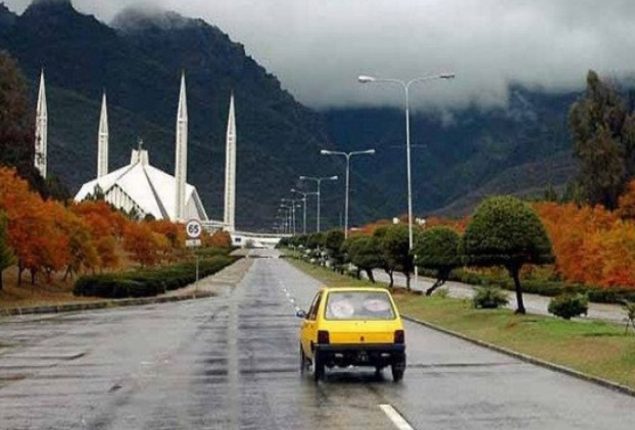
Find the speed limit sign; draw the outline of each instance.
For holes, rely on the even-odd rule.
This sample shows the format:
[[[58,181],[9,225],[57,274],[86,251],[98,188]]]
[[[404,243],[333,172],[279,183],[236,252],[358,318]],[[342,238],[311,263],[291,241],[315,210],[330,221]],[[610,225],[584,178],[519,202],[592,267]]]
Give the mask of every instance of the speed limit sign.
[[[203,230],[202,224],[197,220],[193,219],[193,220],[188,221],[186,225],[186,232],[187,236],[191,239],[196,239],[200,238],[201,235]]]

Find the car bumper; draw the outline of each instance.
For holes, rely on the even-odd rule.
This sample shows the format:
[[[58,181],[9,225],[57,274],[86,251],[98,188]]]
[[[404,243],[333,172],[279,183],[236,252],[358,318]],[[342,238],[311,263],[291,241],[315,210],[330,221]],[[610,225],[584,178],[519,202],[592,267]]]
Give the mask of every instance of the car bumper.
[[[383,367],[393,364],[405,362],[406,357],[404,344],[317,344],[315,347],[315,353],[320,355],[321,359],[329,366],[338,366],[343,367],[351,365],[360,366],[368,366]]]

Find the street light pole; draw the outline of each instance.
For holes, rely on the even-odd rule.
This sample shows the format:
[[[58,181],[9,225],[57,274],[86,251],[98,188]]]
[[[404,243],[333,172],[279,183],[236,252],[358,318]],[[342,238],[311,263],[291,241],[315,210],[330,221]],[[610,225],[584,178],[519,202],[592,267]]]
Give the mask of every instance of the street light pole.
[[[285,212],[285,227],[286,233],[291,233],[292,221],[292,214],[291,212],[292,206],[285,204],[283,201],[287,199],[282,199],[283,204],[282,202],[280,205],[280,209],[281,207]]]
[[[305,192],[297,190],[293,188],[291,190],[292,193],[296,193],[303,196],[302,197],[301,201],[303,202],[303,234],[307,235],[306,234],[306,226],[307,204],[307,196],[311,195],[315,195],[318,193],[312,192]]]
[[[296,219],[295,212],[298,200],[291,198],[292,199],[283,198],[281,201],[290,205],[291,216],[291,220],[292,232],[295,237],[296,234]]]
[[[414,246],[413,239],[413,211],[412,196],[411,163],[410,123],[410,113],[409,90],[410,86],[415,83],[439,79],[452,79],[456,76],[452,73],[441,74],[415,78],[407,82],[399,79],[387,78],[378,78],[362,75],[357,78],[360,83],[395,83],[400,85],[404,88],[405,102],[406,132],[407,178],[408,206],[409,249],[412,250]]]
[[[346,173],[345,196],[345,221],[344,230],[345,238],[348,238],[348,232],[349,210],[350,178],[350,160],[352,156],[357,155],[371,155],[375,154],[375,149],[368,149],[370,150],[359,151],[345,152],[339,151],[321,150],[321,155],[329,155],[344,156],[346,160]]]
[[[321,207],[320,200],[321,196],[321,192],[320,190],[321,186],[321,182],[325,180],[333,181],[338,180],[338,176],[322,177],[316,177],[300,176],[299,179],[305,181],[312,181],[316,182],[317,188],[316,194],[317,198],[317,208],[316,213],[317,211],[316,231],[320,233],[320,223],[321,213],[320,215]]]

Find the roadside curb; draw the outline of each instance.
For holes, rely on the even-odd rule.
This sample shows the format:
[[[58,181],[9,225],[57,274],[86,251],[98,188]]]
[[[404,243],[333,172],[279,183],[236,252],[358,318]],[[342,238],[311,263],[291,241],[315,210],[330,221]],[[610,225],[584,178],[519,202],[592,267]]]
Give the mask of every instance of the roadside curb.
[[[72,303],[56,305],[50,305],[20,308],[16,308],[0,310],[0,317],[16,316],[34,314],[46,314],[72,312],[120,307],[135,306],[183,301],[188,300],[211,297],[216,294],[209,292],[198,292],[192,294],[168,296],[139,298],[132,298],[82,303]]]
[[[571,368],[546,361],[540,359],[480,340],[473,338],[463,334],[437,325],[432,323],[402,314],[402,318],[411,322],[422,325],[429,328],[491,350],[502,353],[525,362],[536,365],[586,381],[630,396],[635,397],[635,389],[626,386],[606,379],[586,374]]]

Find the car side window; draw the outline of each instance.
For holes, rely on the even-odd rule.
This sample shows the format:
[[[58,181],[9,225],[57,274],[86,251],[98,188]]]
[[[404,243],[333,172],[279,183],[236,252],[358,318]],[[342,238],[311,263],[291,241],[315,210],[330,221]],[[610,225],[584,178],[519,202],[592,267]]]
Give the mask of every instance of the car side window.
[[[308,314],[307,319],[311,320],[315,320],[317,316],[318,308],[319,308],[322,294],[318,293],[314,299]]]

